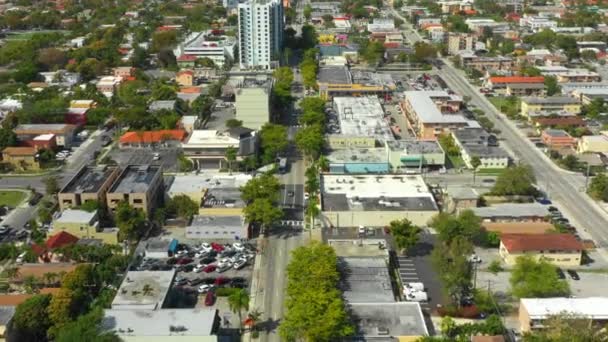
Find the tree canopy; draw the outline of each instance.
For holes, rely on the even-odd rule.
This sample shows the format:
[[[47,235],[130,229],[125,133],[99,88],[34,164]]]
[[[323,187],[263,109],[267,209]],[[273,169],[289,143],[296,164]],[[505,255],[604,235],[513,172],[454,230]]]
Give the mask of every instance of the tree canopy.
[[[394,237],[396,246],[400,249],[408,250],[409,249],[417,244],[420,238],[421,228],[415,225],[407,219],[403,219],[401,220],[397,220],[391,221],[389,227],[391,235]]]
[[[277,157],[286,150],[288,144],[287,133],[287,129],[285,126],[268,123],[261,127],[259,134],[260,138],[260,145],[262,152],[262,162],[266,164],[274,162]]]
[[[538,261],[529,256],[521,256],[516,259],[516,264],[512,271],[510,281],[513,295],[519,298],[539,298],[567,296],[570,292],[568,284],[565,280],[560,280],[556,271],[556,267],[552,265],[547,261],[542,259]]]
[[[199,210],[199,205],[187,195],[177,195],[170,199],[166,205],[166,211],[169,216],[176,216],[179,218],[188,220],[194,215],[198,214]]]
[[[303,340],[312,341],[330,341],[339,340],[344,337],[351,336],[354,332],[354,328],[349,319],[341,293],[337,288],[339,277],[337,265],[337,258],[332,247],[316,242],[307,246],[298,248],[293,251],[291,260],[287,268],[288,283],[287,288],[287,312],[279,328],[279,332],[282,338],[287,341]]]
[[[509,195],[536,195],[538,191],[533,185],[536,180],[532,168],[526,165],[520,164],[521,165],[512,166],[506,169],[499,175],[491,192],[494,195],[502,196]]]

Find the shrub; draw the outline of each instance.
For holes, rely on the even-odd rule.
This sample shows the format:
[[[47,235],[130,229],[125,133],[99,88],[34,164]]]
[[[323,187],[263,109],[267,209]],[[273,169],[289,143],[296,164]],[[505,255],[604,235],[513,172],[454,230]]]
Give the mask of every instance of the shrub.
[[[218,288],[215,292],[218,297],[227,297],[231,295],[239,289],[233,288]]]

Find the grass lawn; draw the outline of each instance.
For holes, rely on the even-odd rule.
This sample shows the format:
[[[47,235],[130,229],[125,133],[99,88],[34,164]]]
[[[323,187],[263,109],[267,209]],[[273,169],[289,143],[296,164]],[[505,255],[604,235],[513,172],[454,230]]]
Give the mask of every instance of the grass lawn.
[[[479,175],[498,175],[502,174],[505,170],[504,168],[482,168],[477,171],[478,176]]]
[[[16,207],[17,206],[26,198],[26,194],[22,192],[14,191],[0,191],[0,206],[7,205],[12,207]]]

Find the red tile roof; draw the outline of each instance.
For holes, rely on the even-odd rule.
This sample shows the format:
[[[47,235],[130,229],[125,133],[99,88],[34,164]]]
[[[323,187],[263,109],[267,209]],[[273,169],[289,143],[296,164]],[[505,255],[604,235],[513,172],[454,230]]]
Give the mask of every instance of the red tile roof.
[[[139,132],[131,131],[124,134],[120,139],[120,143],[153,143],[160,142],[164,140],[172,140],[183,141],[186,136],[186,132],[183,130],[159,130],[157,131],[149,131]]]
[[[194,72],[191,70],[182,70],[177,73],[178,77],[180,75],[186,74],[192,76],[194,75]]]
[[[494,84],[501,83],[543,83],[544,81],[544,77],[542,76],[532,76],[534,77],[526,76],[499,76],[495,77],[490,77],[490,81]]]
[[[62,231],[50,237],[46,242],[46,247],[49,249],[55,249],[76,243],[79,239],[73,235],[66,232]]]
[[[569,116],[565,117],[548,117],[534,118],[533,121],[538,124],[542,126],[585,126],[585,121],[581,118],[577,116]]]
[[[183,61],[181,62],[190,61],[194,61],[198,58],[196,56],[192,55],[182,55],[177,58],[177,60],[178,62]]]
[[[510,253],[516,252],[539,251],[557,250],[562,251],[582,251],[584,248],[582,244],[571,234],[501,234],[501,242],[508,251]]]

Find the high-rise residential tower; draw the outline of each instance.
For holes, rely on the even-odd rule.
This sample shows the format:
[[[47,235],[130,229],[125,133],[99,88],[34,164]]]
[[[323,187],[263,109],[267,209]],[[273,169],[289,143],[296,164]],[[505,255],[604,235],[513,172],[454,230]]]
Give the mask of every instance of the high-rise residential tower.
[[[267,69],[271,68],[272,61],[278,59],[282,43],[284,24],[284,17],[282,0],[249,0],[238,5],[239,33],[239,62],[241,69],[245,69],[260,68]]]

